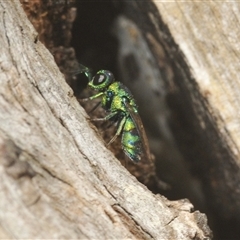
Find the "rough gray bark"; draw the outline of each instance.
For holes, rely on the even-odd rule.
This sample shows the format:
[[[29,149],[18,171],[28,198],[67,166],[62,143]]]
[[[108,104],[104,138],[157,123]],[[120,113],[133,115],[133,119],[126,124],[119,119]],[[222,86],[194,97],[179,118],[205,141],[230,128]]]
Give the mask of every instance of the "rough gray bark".
[[[163,197],[153,194],[128,173],[105,147],[87,119],[86,114],[77,101],[56,65],[51,54],[37,39],[37,34],[27,19],[19,1],[0,1],[1,28],[0,39],[1,44],[0,57],[0,153],[0,236],[4,238],[41,238],[68,239],[72,238],[111,239],[121,238],[162,239],[206,239],[210,234],[206,221],[205,215],[198,212],[192,212],[192,205],[187,201],[170,202]]]

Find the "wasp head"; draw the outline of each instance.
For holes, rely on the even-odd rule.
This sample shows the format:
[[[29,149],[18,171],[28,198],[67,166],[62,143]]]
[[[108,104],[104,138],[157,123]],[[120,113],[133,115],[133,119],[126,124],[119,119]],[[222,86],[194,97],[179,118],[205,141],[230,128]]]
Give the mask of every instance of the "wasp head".
[[[106,70],[101,70],[96,73],[96,74],[89,83],[88,86],[95,90],[102,91],[109,87],[114,81],[115,81],[114,76],[110,71]]]

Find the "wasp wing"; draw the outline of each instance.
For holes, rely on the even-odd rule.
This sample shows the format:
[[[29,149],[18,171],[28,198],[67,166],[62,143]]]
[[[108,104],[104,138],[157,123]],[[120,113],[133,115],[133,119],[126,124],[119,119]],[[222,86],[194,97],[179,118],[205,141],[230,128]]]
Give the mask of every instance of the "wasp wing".
[[[138,113],[134,111],[134,108],[130,105],[128,101],[124,101],[124,103],[131,117],[134,122],[142,142],[143,153],[142,155],[146,157],[148,161],[151,161],[151,165],[153,166],[153,172],[149,172],[146,176],[145,174],[146,179],[150,180],[152,176],[155,182],[156,180],[156,182],[160,189],[167,190],[171,188],[171,186],[160,179],[158,177],[156,174],[155,166],[153,161],[154,159],[151,154],[149,146],[148,141],[145,130],[140,117]]]
[[[128,101],[124,101],[124,103],[131,117],[134,122],[140,137],[142,144],[143,153],[142,155],[146,157],[149,161],[152,161],[152,158],[149,146],[148,141],[144,127],[141,119],[138,113],[134,111],[134,109],[130,104]]]

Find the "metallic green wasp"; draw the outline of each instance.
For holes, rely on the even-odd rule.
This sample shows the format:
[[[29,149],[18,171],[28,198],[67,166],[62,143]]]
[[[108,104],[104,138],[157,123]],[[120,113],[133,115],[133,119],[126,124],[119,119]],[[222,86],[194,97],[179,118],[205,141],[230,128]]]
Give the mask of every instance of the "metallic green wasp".
[[[103,108],[107,111],[108,115],[104,118],[92,119],[94,121],[99,121],[112,120],[117,122],[117,131],[115,135],[108,144],[112,143],[121,133],[122,135],[121,143],[123,151],[130,159],[136,163],[140,161],[143,156],[150,160],[151,156],[149,149],[148,143],[144,128],[140,117],[138,113],[138,108],[132,95],[128,88],[121,83],[115,81],[114,76],[110,71],[106,70],[101,70],[97,72],[95,76],[92,77],[92,73],[90,69],[80,64],[81,69],[80,72],[85,73],[89,80],[88,86],[94,90],[96,90],[98,93],[88,98],[82,99],[80,100],[83,101],[92,100],[96,98],[101,97],[101,103]]]

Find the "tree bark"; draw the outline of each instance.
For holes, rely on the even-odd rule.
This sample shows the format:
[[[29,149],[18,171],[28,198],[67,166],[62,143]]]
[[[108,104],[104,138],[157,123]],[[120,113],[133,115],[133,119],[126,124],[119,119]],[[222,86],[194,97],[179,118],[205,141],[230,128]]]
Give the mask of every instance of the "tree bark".
[[[37,34],[24,13],[19,1],[0,1],[1,29],[0,39],[1,43],[0,54],[1,81],[0,92],[0,196],[0,236],[6,238],[50,238],[61,239],[80,238],[97,239],[135,238],[144,239],[205,239],[210,236],[210,231],[207,226],[205,215],[198,212],[192,212],[193,206],[187,201],[171,202],[161,196],[152,194],[148,189],[141,184],[114,158],[112,153],[107,150],[93,127],[89,122],[86,114],[77,101],[56,65],[52,56],[37,38]]]
[[[191,138],[195,139],[193,148],[185,148],[190,160],[193,164],[193,166],[202,176],[208,204],[216,216],[224,220],[227,226],[230,220],[234,225],[229,226],[235,232],[239,225],[240,221],[240,193],[239,189],[240,185],[240,123],[239,119],[240,97],[239,57],[240,53],[240,48],[239,39],[240,35],[239,28],[239,20],[240,6],[239,2],[233,2],[223,1],[219,4],[213,1],[201,3],[191,2],[192,3],[176,2],[167,4],[156,1],[156,6],[161,14],[162,20],[167,26],[173,41],[177,43],[177,48],[166,46],[169,54],[176,63],[175,67],[182,77],[176,81],[176,85],[190,103],[186,104],[184,113],[188,120],[186,125],[191,126],[189,132],[194,128],[196,129],[191,132]],[[199,169],[199,162],[202,162],[202,169]],[[190,117],[191,113],[194,117]]]
[[[240,104],[239,91],[239,48],[239,18],[240,6],[238,2],[221,1],[221,5],[213,1],[198,2],[192,1],[174,1],[170,2],[162,1],[153,1],[152,5],[139,1],[132,1],[127,3],[124,12],[125,16],[120,18],[115,29],[115,33],[120,40],[119,65],[122,78],[131,89],[143,109],[143,121],[145,116],[145,126],[149,123],[150,133],[154,138],[157,133],[161,140],[157,145],[155,154],[166,149],[164,153],[159,153],[159,162],[165,159],[168,165],[167,175],[171,172],[175,187],[186,186],[187,192],[180,192],[194,200],[196,207],[205,209],[216,231],[216,239],[222,238],[233,239],[239,238],[240,210],[240,148],[240,133],[239,108]],[[192,177],[182,169],[190,167]],[[194,183],[196,179],[200,180],[200,186]],[[187,165],[181,162],[182,157]],[[165,143],[161,149],[161,141]]]

